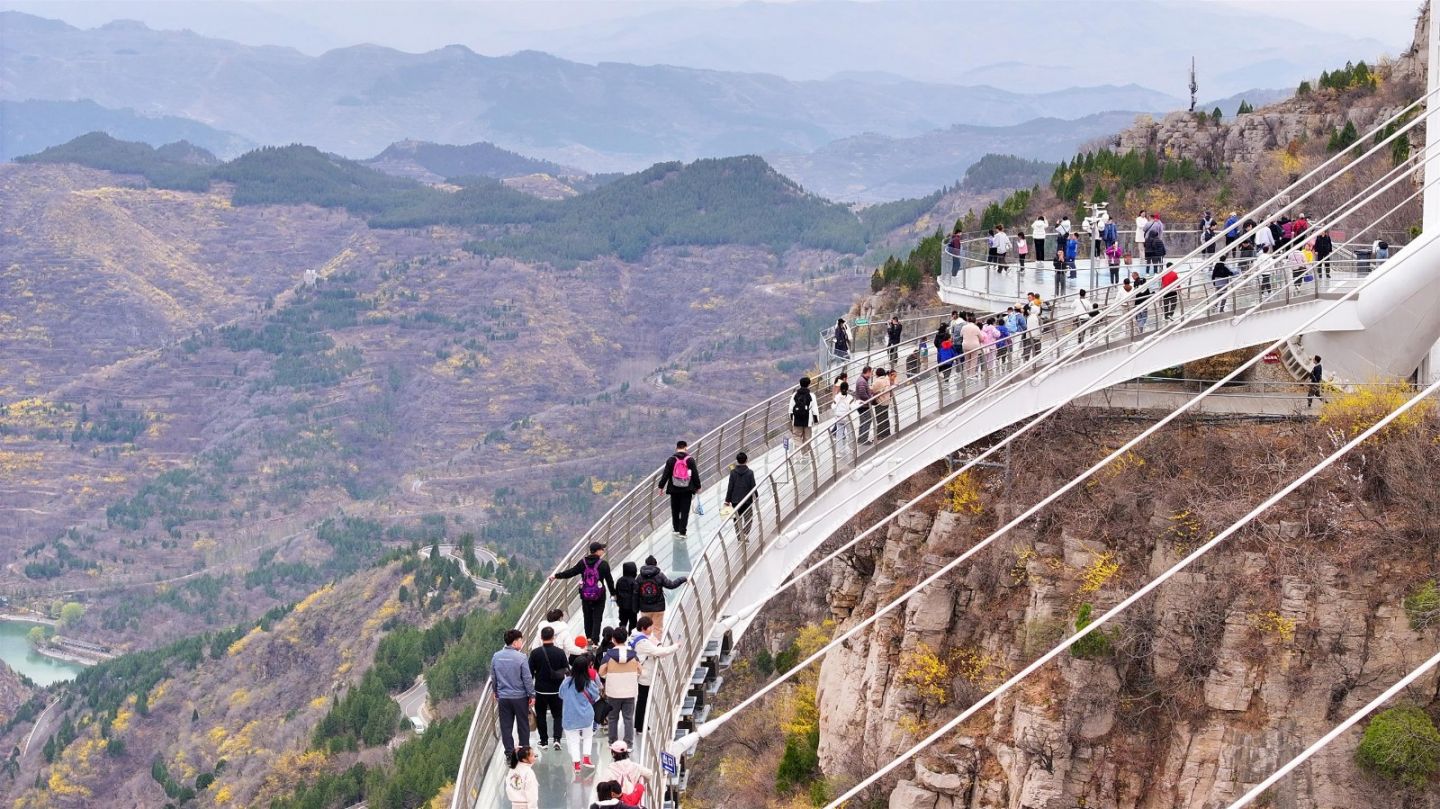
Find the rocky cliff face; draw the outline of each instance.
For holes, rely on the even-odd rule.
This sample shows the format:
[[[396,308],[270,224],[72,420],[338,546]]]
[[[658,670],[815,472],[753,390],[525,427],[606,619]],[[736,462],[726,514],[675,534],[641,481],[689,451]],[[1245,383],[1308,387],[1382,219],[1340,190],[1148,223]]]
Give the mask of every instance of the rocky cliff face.
[[[890,809],[1147,809],[1225,806],[1440,647],[1436,629],[1413,630],[1401,602],[1418,577],[1435,575],[1433,542],[1394,522],[1381,502],[1365,498],[1389,461],[1372,453],[1247,533],[1235,537],[1131,609],[1083,659],[1068,653],[1043,668],[925,754],[890,789]],[[832,780],[850,781],[883,765],[1068,635],[1089,605],[1096,616],[1172,565],[1310,462],[1330,440],[1319,425],[1192,430],[1167,446],[1148,449],[1009,535],[826,659],[818,681],[822,767]],[[908,514],[832,574],[828,603],[842,631],[986,535],[1035,496],[1012,491],[1009,499],[994,481],[979,486],[981,506]],[[1440,807],[1440,790],[1403,791],[1356,767],[1357,730],[1344,735],[1273,791],[1272,807]],[[1080,460],[1103,451],[1057,429],[1031,447],[1076,458],[1053,470],[1021,469],[1036,493],[1080,469]],[[1404,695],[1408,704],[1435,707],[1438,680],[1432,673]],[[1119,438],[1101,428],[1099,444]]]
[[[1120,152],[1152,150],[1173,158],[1189,158],[1211,170],[1226,166],[1243,170],[1260,164],[1271,151],[1311,138],[1322,137],[1350,122],[1362,133],[1424,92],[1429,9],[1428,2],[1417,19],[1412,47],[1396,59],[1377,66],[1385,85],[1384,92],[1358,99],[1343,99],[1324,92],[1295,97],[1236,117],[1233,121],[1219,123],[1184,112],[1173,112],[1158,120],[1148,115],[1140,116],[1132,127],[1104,141],[1103,145]]]

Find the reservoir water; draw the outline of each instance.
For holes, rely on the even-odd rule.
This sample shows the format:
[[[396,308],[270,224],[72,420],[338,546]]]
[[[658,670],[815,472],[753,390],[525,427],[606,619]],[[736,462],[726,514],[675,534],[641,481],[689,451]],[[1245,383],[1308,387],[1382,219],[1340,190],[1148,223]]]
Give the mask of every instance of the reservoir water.
[[[45,686],[58,681],[73,679],[84,667],[78,664],[54,659],[42,655],[32,649],[27,640],[28,631],[36,624],[12,621],[0,621],[0,659],[17,672],[26,676],[40,686]]]

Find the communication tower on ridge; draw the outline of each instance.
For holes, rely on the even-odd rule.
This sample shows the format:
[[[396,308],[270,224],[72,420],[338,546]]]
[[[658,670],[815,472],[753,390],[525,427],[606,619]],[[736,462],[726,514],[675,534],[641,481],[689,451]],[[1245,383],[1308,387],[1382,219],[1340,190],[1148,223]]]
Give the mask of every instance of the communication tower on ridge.
[[[1197,103],[1197,93],[1198,87],[1196,79],[1195,60],[1192,55],[1192,65],[1191,65],[1189,86],[1190,94],[1190,105],[1189,112],[1194,113]]]

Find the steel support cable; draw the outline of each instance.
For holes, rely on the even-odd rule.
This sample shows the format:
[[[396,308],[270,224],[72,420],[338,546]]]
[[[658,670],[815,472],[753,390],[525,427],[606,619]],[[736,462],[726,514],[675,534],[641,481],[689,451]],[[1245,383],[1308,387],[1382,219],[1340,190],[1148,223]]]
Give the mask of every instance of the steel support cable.
[[[765,600],[743,608],[721,623],[732,626],[756,613],[767,602],[795,585],[882,528],[914,506],[1012,443],[1065,406],[1069,401],[1056,405],[1040,414],[935,483],[806,569],[792,576],[767,595]],[[1202,316],[1215,301],[1238,291],[1244,282],[1237,279],[1224,290],[1206,298],[1205,303],[1158,333],[1168,335],[1182,328],[1192,320]],[[1404,179],[1403,172],[1361,201],[1353,203],[1348,211],[1333,217],[1332,221],[1342,220]],[[1412,193],[1372,223],[1358,230],[1357,234],[1365,232],[1420,195],[1422,189]],[[1072,400],[1105,388],[1100,383],[1113,367],[1082,387]],[[1135,353],[1142,354],[1159,341],[1153,337],[1146,339]],[[958,424],[963,425],[996,404],[997,398]],[[838,504],[810,519],[821,519],[846,506]],[[1440,157],[1440,149],[1435,154],[1426,158],[1426,162]],[[1255,268],[1249,272],[1259,274],[1270,271]],[[1378,181],[1365,190],[1372,191]],[[1426,186],[1436,182],[1433,178]],[[978,546],[969,552],[982,549]]]
[[[1367,716],[1432,669],[1440,664],[1440,651],[1431,657],[1357,711],[1353,713],[1333,729],[1226,808],[1238,809],[1249,804],[1281,779]]]
[[[1331,302],[1296,328],[1261,350],[1244,363],[1134,437],[1016,517],[867,617],[828,642],[815,652],[716,718],[706,722],[694,733],[677,742],[677,748],[682,752],[693,747],[702,738],[800,672],[864,630],[952,571],[961,564],[1088,479],[1188,411],[1204,399],[1262,360],[1267,353],[1278,348],[1295,335],[1303,332],[1356,295],[1384,273],[1376,273]],[[1063,403],[1025,425],[1029,428],[1062,407]],[[966,464],[971,467],[987,456],[983,455]],[[919,501],[918,497],[901,508],[909,508]],[[1426,183],[1425,187],[1440,181],[1438,177]],[[782,588],[769,594],[766,600],[781,592]],[[1423,193],[1424,186],[1414,194]]]
[[[1334,452],[1307,470],[1169,569],[1021,670],[960,714],[827,805],[826,809],[835,809],[894,770],[919,752],[945,736],[1029,675],[1099,628],[1221,543],[1349,452],[1429,396],[1440,390],[1440,381],[1436,381],[1412,397]]]

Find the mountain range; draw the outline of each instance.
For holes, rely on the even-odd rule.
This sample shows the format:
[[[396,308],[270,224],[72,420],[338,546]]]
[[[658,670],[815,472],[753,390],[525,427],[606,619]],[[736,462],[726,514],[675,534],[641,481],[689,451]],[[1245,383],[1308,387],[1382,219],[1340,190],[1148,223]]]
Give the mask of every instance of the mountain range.
[[[847,77],[797,82],[767,74],[611,63],[583,64],[532,51],[492,58],[455,45],[415,55],[369,44],[333,50],[314,58],[289,48],[249,46],[183,31],[156,31],[136,22],[118,21],[90,30],[16,12],[4,12],[5,70],[0,76],[0,99],[89,100],[109,109],[129,108],[145,115],[186,117],[264,145],[303,142],[349,157],[370,157],[397,140],[416,139],[447,143],[486,142],[591,171],[631,170],[665,160],[753,153],[805,152],[840,138],[871,131],[893,137],[907,137],[958,123],[995,126],[1016,124],[1039,116],[1078,117],[1100,110],[1166,111],[1176,106],[1176,98],[1139,86],[1064,87],[1031,96],[987,86],[944,85],[906,80]]]
[[[158,3],[147,0],[98,0],[60,4],[43,0],[0,0],[0,6],[91,27],[117,19],[140,19],[153,28],[184,29],[255,45],[287,45],[312,56],[365,41],[418,53],[458,42],[480,53],[503,54],[534,48],[575,61],[681,65],[719,70],[770,73],[798,81],[826,79],[842,73],[882,72],[919,81],[955,84],[991,84],[1027,94],[1073,85],[1137,83],[1179,96],[1185,95],[1190,58],[1196,56],[1202,94],[1216,98],[1257,86],[1288,86],[1349,59],[1367,59],[1404,49],[1418,3],[1410,0],[1333,0],[1308,4],[1131,0],[1123,5],[1053,1],[1017,0],[1003,4],[836,0],[771,2],[728,0],[633,0],[623,3],[553,0],[540,4],[424,0],[424,14],[392,14],[380,4],[348,4],[344,15],[324,0],[288,0],[284,3],[213,0],[198,4]]]

